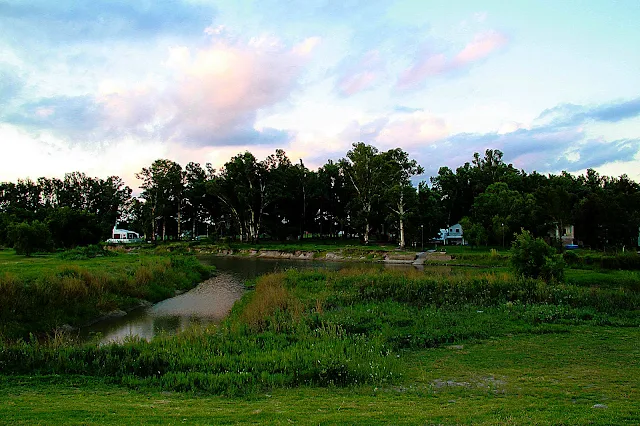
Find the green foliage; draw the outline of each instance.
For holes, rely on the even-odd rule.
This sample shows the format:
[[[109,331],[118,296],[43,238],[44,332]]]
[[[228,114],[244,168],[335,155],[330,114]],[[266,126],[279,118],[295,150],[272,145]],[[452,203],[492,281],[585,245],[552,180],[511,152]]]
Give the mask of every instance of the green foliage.
[[[21,254],[26,256],[30,256],[34,253],[40,251],[44,252],[52,250],[53,245],[51,233],[46,225],[38,221],[30,223],[22,222],[24,223],[14,224],[10,226],[7,233],[9,242],[13,247],[17,254]]]
[[[47,225],[51,233],[55,247],[64,248],[69,248],[77,246],[85,246],[91,244],[96,244],[100,242],[103,232],[97,215],[81,210],[77,210],[67,207],[63,207],[52,210],[48,215],[47,220]]]
[[[556,254],[556,251],[540,238],[534,238],[528,230],[522,230],[516,237],[511,249],[511,264],[516,274],[526,277],[535,278],[541,278],[547,281],[562,281],[564,276],[564,261],[561,255]]]
[[[281,149],[260,162],[250,151],[236,155],[217,171],[209,164],[188,163],[185,168],[171,160],[157,160],[138,174],[142,190],[140,198],[131,197],[131,190],[116,175],[103,180],[75,172],[69,173],[62,179],[19,180],[15,183],[0,181],[0,244],[6,244],[8,227],[12,224],[37,220],[48,225],[57,248],[67,248],[94,243],[107,238],[115,222],[120,221],[122,227],[144,233],[153,239],[160,234],[169,239],[182,239],[189,230],[191,238],[205,234],[228,239],[254,242],[258,240],[299,241],[312,237],[338,240],[358,237],[367,243],[374,241],[394,242],[415,247],[434,238],[439,229],[470,217],[473,223],[464,227],[466,240],[474,244],[510,245],[514,230],[525,228],[538,237],[559,236],[569,224],[575,231],[574,242],[588,248],[601,250],[624,249],[634,251],[637,246],[640,221],[640,185],[624,175],[617,178],[602,176],[590,168],[584,176],[525,173],[504,162],[502,151],[490,149],[454,170],[442,166],[429,185],[425,182],[413,185],[423,169],[400,147],[383,152],[372,146],[358,141],[339,163],[329,161],[315,172],[301,163],[293,163]],[[608,259],[598,267],[636,269],[638,265]]]
[[[116,256],[118,254],[114,251],[105,249],[103,246],[95,244],[84,247],[77,247],[73,249],[62,252],[58,255],[60,259],[71,260],[84,260],[93,258],[100,257]]]
[[[475,246],[486,245],[488,242],[488,235],[486,231],[485,227],[478,223],[474,223],[469,217],[464,217],[459,221],[464,233],[464,237],[466,241],[468,241],[471,246]]]
[[[177,215],[178,219],[177,223],[176,236],[180,238],[180,218],[184,193],[184,183],[186,176],[182,169],[181,165],[173,161],[166,159],[158,159],[148,168],[143,168],[141,172],[135,175],[137,178],[142,180],[141,189],[144,189],[140,196],[145,199],[144,208],[146,214],[150,216],[152,240],[156,240],[157,235],[160,234],[163,240],[167,237],[166,233],[168,218],[173,215]],[[162,229],[158,229],[158,219],[162,220]]]
[[[574,251],[568,251],[563,254],[564,259],[568,265],[576,268],[587,269],[620,270],[640,270],[640,255],[634,251],[628,251],[623,253],[607,254],[598,252],[584,251],[578,253]]]

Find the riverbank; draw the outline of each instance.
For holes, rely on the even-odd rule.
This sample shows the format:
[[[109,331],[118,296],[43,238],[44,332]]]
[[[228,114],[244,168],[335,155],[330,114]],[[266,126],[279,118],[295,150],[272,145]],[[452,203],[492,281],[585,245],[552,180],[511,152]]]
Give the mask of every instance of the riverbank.
[[[420,251],[415,247],[407,247],[401,251],[396,245],[372,244],[367,246],[338,241],[331,244],[307,242],[292,243],[262,242],[254,244],[244,243],[215,243],[206,241],[165,242],[155,246],[145,244],[130,247],[129,250],[147,250],[151,247],[158,252],[192,253],[209,255],[291,260],[314,260],[336,262],[358,262],[456,266],[488,268],[509,268],[511,255],[508,247],[435,246],[430,244]],[[569,270],[582,271],[582,276],[590,270],[596,275],[619,271],[640,271],[640,255],[633,250],[622,252],[604,252],[579,249],[565,251],[562,256]]]
[[[106,246],[107,249],[133,252],[140,251],[163,253],[194,253],[200,255],[207,255],[289,260],[309,260],[335,262],[356,262],[409,264],[424,265],[493,266],[507,266],[509,258],[508,249],[501,249],[443,246],[421,250],[411,246],[401,249],[394,245],[374,244],[366,246],[357,244],[337,243],[333,244],[299,243],[291,243],[263,242],[255,244],[241,243],[215,243],[204,241],[179,241],[177,242],[165,242],[154,245],[144,243],[124,246]]]
[[[192,288],[211,274],[211,269],[203,265],[193,256],[176,256],[142,253],[112,253],[84,259],[71,259],[64,254],[43,255],[31,257],[18,256],[11,250],[0,250],[0,337],[10,340],[63,330],[68,330],[101,319],[122,314],[136,307],[172,297],[176,292]]]
[[[247,293],[220,327],[195,328],[178,335],[146,341],[130,341],[120,345],[70,345],[61,340],[45,344],[25,343],[0,349],[0,392],[10,403],[0,408],[3,419],[23,418],[36,423],[55,421],[121,423],[164,420],[203,422],[253,422],[406,423],[556,423],[638,424],[635,396],[640,378],[640,355],[638,351],[640,295],[630,288],[594,288],[517,279],[508,273],[471,271],[455,274],[425,274],[418,271],[382,271],[365,267],[335,271],[290,271],[259,277],[255,292]],[[64,396],[74,394],[73,404]]]

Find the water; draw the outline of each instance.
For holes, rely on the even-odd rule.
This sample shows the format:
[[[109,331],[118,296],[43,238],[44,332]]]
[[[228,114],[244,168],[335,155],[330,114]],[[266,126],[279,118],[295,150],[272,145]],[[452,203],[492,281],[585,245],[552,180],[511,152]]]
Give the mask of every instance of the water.
[[[80,334],[83,339],[88,340],[98,338],[101,343],[122,341],[130,336],[149,340],[160,333],[175,334],[194,325],[218,324],[229,312],[234,304],[246,291],[245,282],[265,274],[292,268],[300,270],[319,268],[333,270],[355,266],[351,263],[250,258],[208,256],[200,258],[202,262],[216,266],[216,276],[201,283],[190,291],[158,303],[150,307],[139,308],[122,317],[104,320],[82,329]],[[385,264],[387,265],[372,265],[373,268],[395,268],[413,269],[412,265]]]

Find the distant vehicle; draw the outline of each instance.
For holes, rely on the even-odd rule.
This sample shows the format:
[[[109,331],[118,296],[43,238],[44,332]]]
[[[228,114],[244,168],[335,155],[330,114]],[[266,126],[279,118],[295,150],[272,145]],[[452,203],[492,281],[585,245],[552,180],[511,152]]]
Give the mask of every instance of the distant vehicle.
[[[112,237],[105,242],[110,243],[131,243],[142,242],[144,241],[137,232],[124,229],[119,229],[115,226],[112,231]]]
[[[578,245],[574,244],[568,244],[563,247],[568,250],[578,249],[579,247]]]

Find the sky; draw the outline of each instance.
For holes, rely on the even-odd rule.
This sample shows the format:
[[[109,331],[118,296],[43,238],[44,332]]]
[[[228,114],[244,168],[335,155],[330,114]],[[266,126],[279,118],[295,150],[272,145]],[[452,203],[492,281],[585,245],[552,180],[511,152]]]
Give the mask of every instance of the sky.
[[[281,147],[294,162],[301,158],[309,169],[343,157],[354,142],[362,141],[383,150],[402,147],[425,168],[425,181],[443,165],[455,169],[487,149],[501,149],[505,161],[525,171],[582,173],[589,167],[612,177],[624,174],[640,182],[640,20],[639,0],[462,1],[250,0],[215,1],[205,0],[91,0],[0,0],[0,181],[14,181],[19,178],[58,177],[75,170],[97,177],[120,175],[132,188],[139,186],[135,174],[158,158],[167,158],[185,165],[191,161],[220,167],[234,155],[249,150],[261,160]]]

